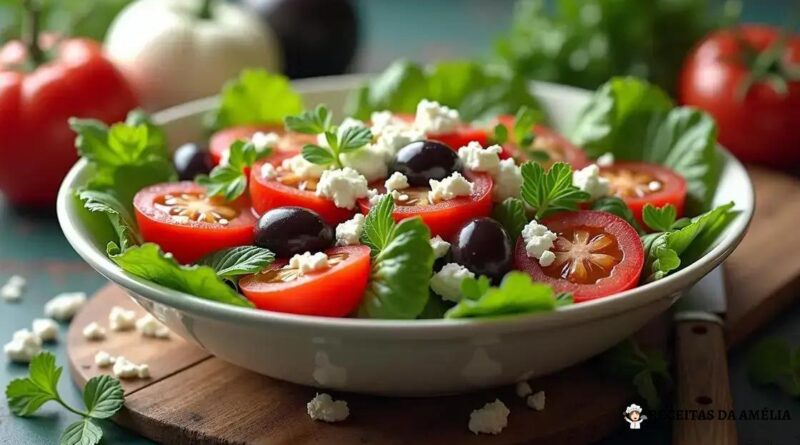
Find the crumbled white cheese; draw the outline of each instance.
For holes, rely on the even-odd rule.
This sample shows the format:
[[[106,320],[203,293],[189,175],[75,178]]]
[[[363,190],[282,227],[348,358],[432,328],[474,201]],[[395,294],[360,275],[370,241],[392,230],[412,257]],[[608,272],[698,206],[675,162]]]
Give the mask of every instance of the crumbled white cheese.
[[[134,329],[136,321],[136,312],[132,310],[127,310],[118,306],[113,306],[108,315],[109,322],[109,326],[112,331],[125,331]]]
[[[458,111],[442,105],[435,101],[431,101],[424,99],[417,104],[414,126],[419,129],[427,133],[434,134],[439,134],[451,132],[460,124],[460,119]]]
[[[610,188],[610,183],[608,179],[600,176],[599,168],[595,163],[580,170],[576,170],[573,174],[573,185],[581,190],[585,191],[590,195],[590,199],[595,200],[608,195]]]
[[[149,367],[147,364],[138,365],[130,361],[123,356],[119,356],[114,361],[112,371],[115,377],[123,379],[146,378],[150,378]]]
[[[70,320],[86,302],[86,294],[82,292],[71,292],[60,294],[47,302],[44,307],[44,313],[47,317],[63,321]]]
[[[384,185],[387,191],[401,190],[405,189],[409,187],[408,179],[407,176],[400,172],[395,171],[385,182]]]
[[[47,318],[38,318],[33,320],[32,327],[32,332],[43,341],[48,342],[52,342],[57,341],[59,334],[59,329],[58,325],[54,320]]]
[[[159,321],[151,314],[147,313],[142,317],[135,321],[135,328],[144,336],[162,339],[170,338],[170,330]]]
[[[438,235],[430,239],[430,244],[434,252],[434,257],[437,259],[445,256],[451,247],[450,243],[444,240]]]
[[[407,194],[405,194],[397,190],[393,190],[390,194],[395,201],[406,201],[411,197]]]
[[[662,186],[661,182],[657,181],[652,181],[648,183],[648,188],[651,192],[655,192],[661,190]]]
[[[400,119],[396,118],[391,111],[384,110],[382,111],[372,112],[370,118],[371,130],[374,135],[380,135],[386,127],[396,125]]]
[[[475,274],[462,265],[455,263],[448,263],[440,271],[433,275],[430,281],[430,286],[432,290],[442,297],[442,299],[454,302],[459,302],[462,296],[461,291],[461,284],[465,278],[475,278]]]
[[[290,171],[297,176],[301,178],[312,179],[320,178],[323,173],[327,168],[324,166],[312,163],[306,160],[300,155],[295,155],[295,156],[282,160],[281,167],[284,169]]]
[[[263,180],[270,180],[275,179],[277,175],[277,171],[273,164],[269,162],[265,162],[260,169],[260,174]]]
[[[317,185],[316,195],[330,199],[334,202],[335,206],[339,208],[351,209],[355,208],[357,199],[366,197],[368,194],[368,182],[366,178],[355,170],[348,167],[342,169],[330,170],[324,171]]]
[[[4,345],[4,353],[9,361],[21,363],[26,363],[31,361],[31,359],[42,351],[42,340],[36,335],[27,329],[23,329],[15,332],[10,342]]]
[[[6,301],[16,301],[21,298],[23,289],[21,287],[15,286],[8,284],[4,284],[0,289],[0,296]]]
[[[373,148],[373,146],[369,146],[349,153],[341,154],[341,160],[343,165],[356,171],[365,177],[368,182],[372,182],[385,177],[388,173],[388,166],[386,157],[383,153]]]
[[[608,167],[614,164],[615,159],[613,153],[609,152],[599,156],[596,160],[596,164],[601,167]]]
[[[274,132],[263,133],[265,132],[256,132],[251,136],[250,140],[253,144],[258,152],[262,152],[268,148],[272,148],[278,145],[279,141],[280,143],[281,136]]]
[[[306,252],[302,254],[296,254],[291,258],[287,267],[299,270],[297,275],[302,276],[309,273],[329,268],[328,257],[324,252],[317,252],[313,254]]]
[[[307,403],[307,414],[314,420],[318,420],[326,422],[337,422],[345,420],[349,417],[349,408],[346,401],[340,400],[334,401],[330,395],[325,393],[318,393],[311,401]]]
[[[106,330],[97,323],[95,322],[91,322],[84,327],[82,331],[84,337],[88,340],[97,341],[102,340],[106,338]]]
[[[522,236],[525,243],[527,257],[536,258],[543,267],[550,266],[555,259],[555,256],[551,250],[553,248],[554,242],[557,238],[556,234],[548,230],[546,226],[539,224],[536,220],[532,220],[522,229]]]
[[[370,206],[374,206],[378,204],[384,196],[387,196],[385,194],[377,193],[379,192],[375,189],[369,189],[367,194],[367,198],[369,202]]]
[[[532,389],[527,381],[521,381],[516,384],[515,389],[516,395],[521,398],[525,398],[531,394],[532,394]]]
[[[468,424],[469,430],[475,434],[489,434],[498,435],[507,425],[507,419],[510,412],[503,402],[497,399],[493,402],[487,403],[480,409],[472,411]]]
[[[360,244],[360,240],[363,230],[365,222],[365,217],[361,214],[356,214],[349,220],[337,225],[336,230],[336,246],[344,246]]]
[[[428,195],[429,201],[432,203],[449,200],[462,196],[469,196],[472,191],[472,183],[468,182],[459,172],[453,172],[450,176],[445,178],[440,181],[432,179],[429,182],[431,189]]]
[[[514,160],[510,158],[500,161],[497,173],[493,175],[494,182],[493,191],[493,200],[496,202],[501,202],[508,198],[515,198],[520,196],[523,181],[520,167],[516,165]]]
[[[12,275],[7,282],[6,285],[19,288],[23,288],[26,286],[27,282],[25,278],[19,275]]]
[[[471,141],[465,146],[458,149],[458,156],[466,168],[478,172],[486,172],[495,175],[498,171],[500,167],[500,161],[499,154],[503,151],[499,145],[493,145],[484,149],[479,142]]]
[[[147,364],[140,364],[137,368],[138,377],[143,379],[147,379],[151,377],[150,372],[149,365]]]
[[[116,358],[112,356],[108,353],[104,351],[98,351],[94,357],[94,361],[97,366],[101,368],[109,367],[115,363]]]
[[[413,142],[425,139],[425,132],[413,127],[410,127],[406,124],[400,124],[396,125],[390,125],[382,129],[382,132],[377,137],[375,143],[370,146],[371,149],[382,154],[387,162],[391,161],[400,149]]]
[[[531,408],[537,411],[542,411],[545,407],[545,400],[546,400],[544,391],[539,391],[534,394],[528,396],[526,400],[526,404]]]

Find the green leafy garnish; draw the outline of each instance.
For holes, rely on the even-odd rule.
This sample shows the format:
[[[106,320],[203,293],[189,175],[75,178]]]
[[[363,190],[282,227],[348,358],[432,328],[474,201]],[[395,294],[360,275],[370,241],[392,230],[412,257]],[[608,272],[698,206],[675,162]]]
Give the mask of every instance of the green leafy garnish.
[[[668,363],[661,351],[652,349],[644,349],[632,339],[628,339],[603,354],[599,358],[599,364],[606,375],[616,379],[630,382],[650,409],[659,409],[662,404],[660,389],[665,390],[672,386],[672,378],[669,371]]]
[[[255,162],[270,155],[271,151],[269,147],[259,150],[254,143],[237,140],[231,145],[227,164],[215,166],[208,176],[201,175],[196,178],[196,182],[205,187],[209,196],[222,196],[228,201],[236,200],[246,190],[248,181],[245,169],[252,167]]]
[[[530,147],[535,139],[535,135],[533,131],[533,125],[538,122],[539,114],[531,110],[527,107],[523,106],[516,113],[512,131],[514,136],[514,140],[519,147],[527,151]]]
[[[800,348],[796,348],[794,352],[788,342],[779,338],[768,338],[760,342],[749,351],[748,358],[748,370],[750,377],[757,385],[775,385],[786,393],[794,397],[800,396]]]
[[[459,302],[445,314],[445,318],[465,318],[488,317],[546,311],[553,310],[558,304],[552,288],[547,285],[533,282],[529,274],[517,271],[510,271],[503,279],[499,287],[490,287],[487,277],[471,278],[464,278],[461,290],[463,297]]]
[[[306,111],[297,116],[288,116],[285,120],[286,128],[290,131],[314,135],[323,134],[328,147],[323,147],[316,144],[306,144],[303,148],[301,154],[306,161],[320,165],[334,165],[338,168],[343,168],[343,163],[341,159],[342,154],[350,153],[363,147],[371,142],[373,135],[367,127],[359,125],[338,128],[331,124],[331,113],[325,105],[319,105],[314,111]]]
[[[428,99],[458,110],[462,119],[469,121],[489,118],[502,114],[513,114],[523,106],[527,106],[536,116],[537,121],[545,121],[545,115],[537,100],[531,94],[526,80],[510,71],[496,70],[478,62],[466,61],[455,61],[441,62],[426,69],[416,63],[405,60],[393,62],[385,71],[351,94],[346,107],[348,114],[360,119],[368,119],[371,112],[387,110],[397,113],[414,113],[417,105],[422,99]]]
[[[678,226],[684,226],[687,224],[676,221],[677,217],[677,211],[674,205],[668,204],[660,208],[658,208],[649,203],[644,205],[643,214],[643,221],[651,230],[659,232],[667,232],[681,227]]]
[[[601,87],[581,112],[570,135],[573,142],[585,149],[590,156],[597,157],[608,152],[613,153],[615,159],[641,161],[660,164],[670,168],[685,178],[687,182],[687,212],[692,215],[708,210],[719,179],[721,163],[716,147],[717,128],[712,117],[699,110],[686,107],[676,107],[665,93],[656,87],[644,81],[632,78],[615,78]]]
[[[279,124],[288,116],[300,113],[303,109],[302,97],[294,90],[286,77],[278,74],[271,74],[266,71],[252,69],[243,71],[238,78],[230,81],[223,87],[219,107],[212,111],[207,117],[207,126],[212,130],[242,125],[263,124]]]
[[[319,105],[313,110],[307,110],[298,115],[294,115],[286,116],[284,120],[285,127],[290,131],[306,134],[311,134],[313,135],[325,133],[333,128],[332,120],[332,116],[328,108],[324,105]]]
[[[521,196],[525,203],[535,209],[535,216],[538,221],[555,212],[569,210],[576,210],[579,203],[589,200],[590,195],[574,186],[572,180],[573,173],[571,168],[568,164],[561,162],[556,163],[546,172],[540,164],[535,162],[527,162],[521,166],[523,181]]]
[[[508,198],[501,203],[494,206],[491,217],[501,224],[508,233],[513,243],[518,238],[526,224],[528,223],[523,202],[517,198]]]
[[[117,413],[124,403],[124,394],[120,381],[110,376],[104,375],[91,378],[84,387],[83,396],[86,412],[67,405],[58,392],[58,384],[63,368],[55,366],[55,356],[48,352],[43,352],[34,357],[29,364],[29,377],[12,380],[7,386],[5,391],[11,413],[25,417],[33,414],[44,404],[50,401],[55,401],[69,411],[82,417],[82,419],[68,426],[59,439],[61,445],[79,444],[84,445],[94,445],[100,442],[103,434],[102,430],[93,419],[107,419]]]
[[[267,249],[254,246],[241,246],[221,250],[211,253],[200,260],[197,264],[211,267],[219,277],[227,279],[232,279],[239,276],[257,273],[261,271],[273,262],[275,257],[273,253]]]
[[[130,246],[139,244],[141,240],[138,232],[138,228],[135,220],[124,205],[112,194],[106,192],[91,190],[83,190],[78,193],[78,197],[83,203],[85,209],[91,212],[106,214],[117,236],[116,242],[123,251]]]
[[[612,196],[606,196],[608,197],[603,197],[596,200],[592,203],[592,210],[601,211],[613,214],[623,219],[630,224],[641,233],[642,231],[631,210],[621,198]]]
[[[431,232],[418,216],[395,223],[391,216],[394,206],[393,198],[387,195],[381,199],[380,203],[372,208],[365,221],[362,242],[372,249],[372,268],[370,281],[358,312],[361,318],[404,319],[415,319],[421,314],[429,300],[429,285],[434,259],[434,254],[429,242]]]

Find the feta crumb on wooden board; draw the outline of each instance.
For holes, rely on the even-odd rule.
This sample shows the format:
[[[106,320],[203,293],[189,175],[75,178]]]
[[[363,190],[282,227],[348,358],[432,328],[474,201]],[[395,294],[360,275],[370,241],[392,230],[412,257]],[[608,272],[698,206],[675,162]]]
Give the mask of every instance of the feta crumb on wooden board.
[[[149,365],[145,364],[136,364],[127,359],[123,356],[119,356],[114,361],[112,371],[115,377],[122,379],[150,378]]]
[[[34,333],[27,329],[22,329],[14,332],[12,339],[9,343],[5,344],[3,349],[7,360],[20,363],[29,363],[33,357],[42,351],[42,340]]]
[[[515,391],[518,397],[522,398],[526,398],[527,396],[532,394],[532,389],[528,382],[522,381],[517,383],[515,387]]]
[[[68,292],[59,294],[47,302],[44,307],[44,313],[47,317],[62,321],[66,321],[71,320],[74,315],[80,310],[86,302],[86,294],[82,292]]]
[[[112,356],[106,352],[101,350],[96,353],[94,357],[94,361],[97,366],[101,368],[109,367],[115,363],[116,358]]]
[[[127,331],[135,328],[136,318],[136,312],[133,310],[128,310],[119,306],[113,306],[108,315],[109,323],[109,328],[113,331]]]
[[[545,401],[546,399],[544,391],[539,391],[534,394],[528,396],[526,400],[526,404],[531,408],[537,411],[542,411],[545,407]]]
[[[43,341],[48,342],[54,342],[58,340],[59,332],[58,324],[54,320],[47,318],[38,318],[33,320],[32,325],[32,332],[36,335]]]
[[[461,284],[465,278],[475,278],[475,274],[462,265],[455,263],[450,263],[443,266],[441,270],[433,275],[430,281],[430,285],[431,289],[447,301],[457,302],[461,300]]]
[[[106,339],[106,330],[102,327],[96,322],[91,322],[84,327],[82,331],[83,336],[88,340],[93,341],[98,341]]]
[[[311,419],[327,422],[339,422],[348,418],[350,413],[347,402],[342,400],[334,400],[328,393],[317,393],[315,397],[307,404],[307,413]]]
[[[166,339],[170,337],[170,330],[153,316],[152,314],[147,313],[136,321],[135,327],[143,336],[162,339]]]
[[[468,426],[469,430],[475,434],[487,434],[498,435],[507,425],[507,421],[510,411],[502,401],[497,399],[493,402],[487,403],[481,408],[471,412]]]

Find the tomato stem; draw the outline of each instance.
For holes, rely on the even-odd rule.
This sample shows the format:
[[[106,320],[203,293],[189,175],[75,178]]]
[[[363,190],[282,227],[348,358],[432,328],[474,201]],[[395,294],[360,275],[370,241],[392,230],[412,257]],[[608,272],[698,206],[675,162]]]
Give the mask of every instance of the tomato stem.
[[[212,19],[213,15],[212,13],[214,0],[202,0],[201,7],[198,12],[197,16],[201,19],[206,20]]]
[[[25,15],[25,19],[23,23],[23,41],[27,47],[28,55],[28,59],[33,68],[37,67],[45,61],[45,54],[39,44],[39,38],[41,22],[41,6],[38,0],[23,0],[23,6]]]

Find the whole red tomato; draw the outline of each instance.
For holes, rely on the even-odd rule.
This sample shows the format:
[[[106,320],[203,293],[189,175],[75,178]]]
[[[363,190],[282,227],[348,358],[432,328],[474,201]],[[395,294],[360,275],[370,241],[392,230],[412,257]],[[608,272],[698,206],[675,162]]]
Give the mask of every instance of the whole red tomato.
[[[123,77],[103,55],[99,44],[90,40],[70,39],[57,43],[50,52],[50,58],[42,64],[32,68],[24,45],[19,42],[10,42],[0,50],[0,188],[12,204],[25,206],[40,207],[51,205],[54,201],[60,182],[78,157],[73,143],[74,136],[67,123],[69,117],[92,118],[111,123],[123,120],[129,110],[137,107],[137,100]]]
[[[712,34],[702,41],[689,56],[683,69],[680,84],[680,100],[685,104],[701,108],[713,115],[719,126],[719,141],[743,161],[764,164],[781,168],[790,168],[800,165],[800,48],[800,38],[795,35],[782,36],[782,31],[771,27],[758,25],[745,25],[733,30],[723,30]]]

